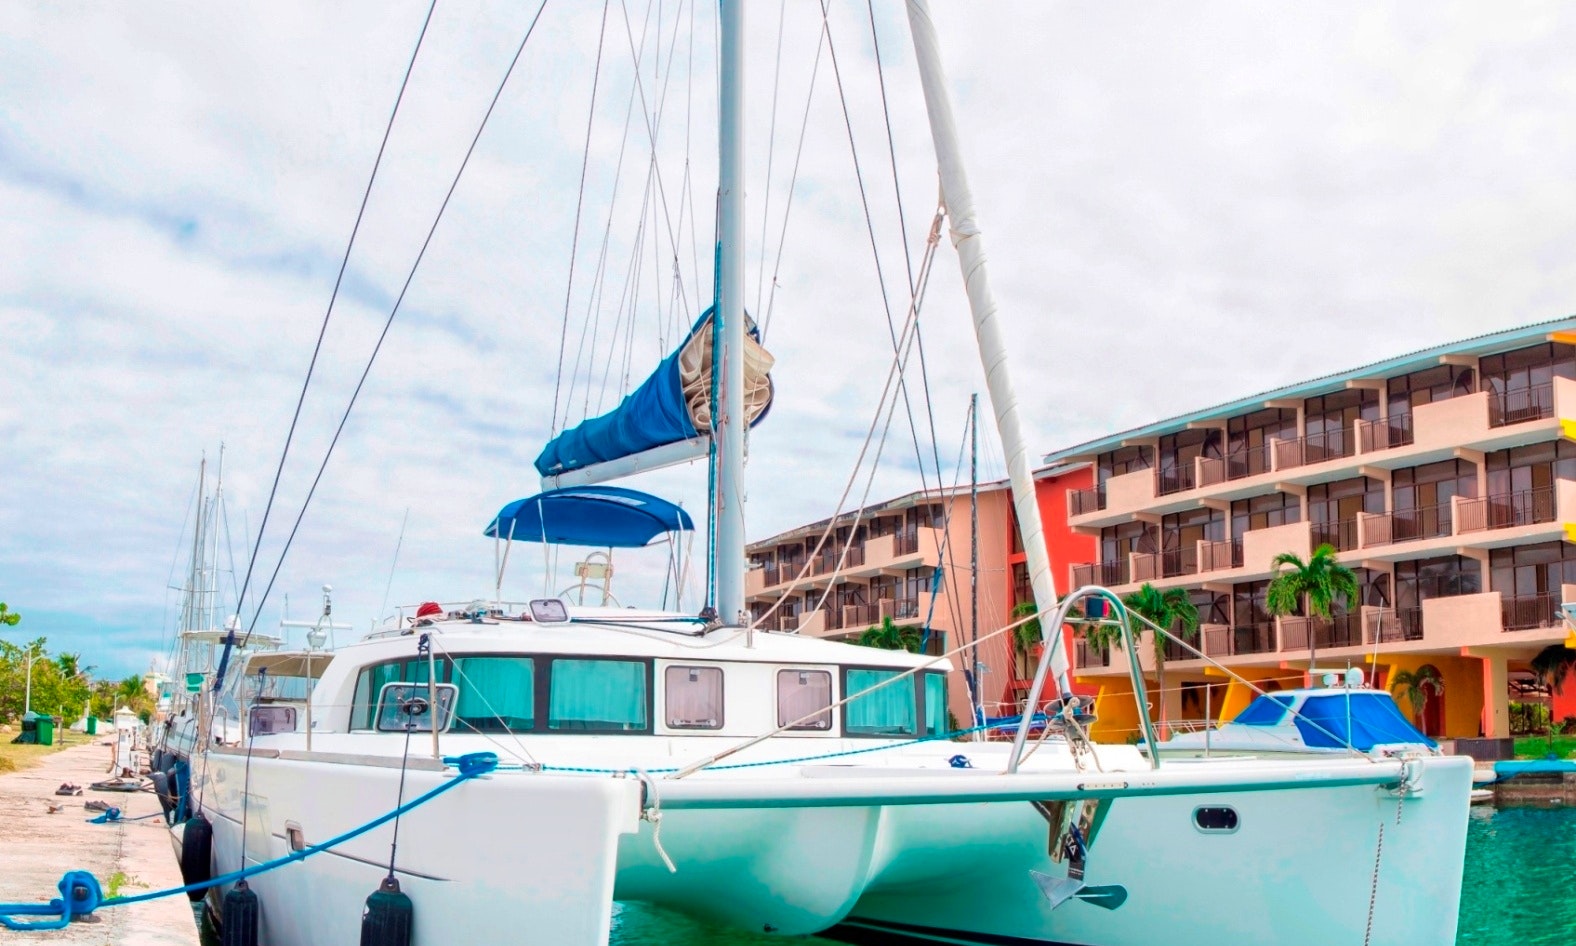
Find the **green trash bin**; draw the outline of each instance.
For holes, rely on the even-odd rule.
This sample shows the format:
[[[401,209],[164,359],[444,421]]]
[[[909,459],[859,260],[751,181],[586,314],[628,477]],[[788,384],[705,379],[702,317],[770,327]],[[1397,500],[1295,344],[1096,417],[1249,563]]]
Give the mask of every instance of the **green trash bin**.
[[[54,726],[54,722],[52,718],[47,716],[41,716],[37,718],[37,737],[39,745],[49,746],[53,745]]]
[[[86,733],[89,735],[96,735],[98,721],[96,717],[92,716],[88,716],[86,719]]]

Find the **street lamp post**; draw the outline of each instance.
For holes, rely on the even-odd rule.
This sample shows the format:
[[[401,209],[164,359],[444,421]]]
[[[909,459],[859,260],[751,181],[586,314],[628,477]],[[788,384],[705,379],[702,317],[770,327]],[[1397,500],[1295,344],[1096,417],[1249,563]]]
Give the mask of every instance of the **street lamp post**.
[[[33,715],[31,709],[30,701],[31,695],[31,673],[34,661],[33,653],[35,648],[35,645],[29,645],[27,652],[26,677],[23,719],[28,719]]]

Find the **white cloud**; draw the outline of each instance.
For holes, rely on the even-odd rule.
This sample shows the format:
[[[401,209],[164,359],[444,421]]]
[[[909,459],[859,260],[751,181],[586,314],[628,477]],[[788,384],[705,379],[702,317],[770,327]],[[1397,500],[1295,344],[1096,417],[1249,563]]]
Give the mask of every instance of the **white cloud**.
[[[1576,89],[1572,15],[1562,5],[1214,4],[1169,8],[936,2],[942,44],[1033,443],[1041,450],[1413,348],[1571,311]],[[223,441],[236,555],[257,528],[302,374],[387,116],[426,5],[367,1],[341,4],[103,5],[12,3],[0,12],[0,337],[6,346],[0,385],[0,592],[68,647],[115,646],[99,666],[135,670],[159,644],[168,576],[199,454]],[[341,616],[364,624],[380,607],[403,511],[411,516],[390,596],[396,602],[487,593],[493,552],[479,532],[499,504],[533,491],[532,461],[548,428],[600,5],[550,4],[439,229],[279,580],[298,616],[333,582]],[[712,4],[691,9],[610,4],[565,357],[572,365],[608,234],[589,410],[617,398],[626,360],[634,384],[710,295],[714,104]],[[842,488],[885,376],[890,344],[830,61],[822,57],[771,324],[780,402],[752,439],[749,532],[758,537],[826,514]],[[439,6],[383,163],[260,558],[265,579],[367,353],[533,8],[501,4]],[[775,4],[750,4],[748,297],[755,306],[773,87],[779,92],[767,241],[774,250],[820,25],[817,3],[788,3],[779,82]],[[833,33],[894,317],[908,301],[882,109],[863,4],[834,3]],[[933,157],[900,6],[876,5],[909,245],[917,260],[935,200]],[[950,479],[969,392],[982,388],[954,258],[943,244],[924,315],[938,446]],[[627,7],[649,106],[663,100],[659,168],[638,267],[631,267],[649,152],[623,19]],[[917,487],[912,438],[900,413],[873,496]],[[639,480],[704,517],[704,473],[683,467]],[[626,598],[656,593],[662,561],[620,557]],[[526,595],[541,587],[535,549],[520,548],[507,590]],[[640,310],[629,342],[608,343],[630,278]],[[689,310],[672,309],[674,243]],[[609,195],[627,141],[610,228]]]

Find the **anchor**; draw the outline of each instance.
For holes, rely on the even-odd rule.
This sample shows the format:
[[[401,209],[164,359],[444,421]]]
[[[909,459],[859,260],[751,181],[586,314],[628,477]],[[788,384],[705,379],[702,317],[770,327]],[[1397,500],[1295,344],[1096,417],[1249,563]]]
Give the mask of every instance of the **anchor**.
[[[1050,825],[1049,853],[1053,862],[1067,864],[1067,872],[1063,877],[1030,869],[1030,876],[1054,911],[1074,898],[1110,910],[1118,909],[1129,897],[1126,888],[1120,885],[1088,885],[1083,881],[1090,848],[1110,806],[1110,800],[1086,799],[1077,801],[1032,802],[1033,806]]]

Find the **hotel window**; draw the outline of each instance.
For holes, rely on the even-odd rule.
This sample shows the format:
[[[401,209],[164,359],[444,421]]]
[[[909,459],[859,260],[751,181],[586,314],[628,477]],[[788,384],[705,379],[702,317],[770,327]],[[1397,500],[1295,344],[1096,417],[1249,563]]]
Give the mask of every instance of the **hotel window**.
[[[1484,357],[1480,361],[1483,388],[1493,394],[1515,391],[1552,383],[1554,377],[1576,380],[1576,346],[1557,343],[1546,343],[1498,355]]]
[[[1352,456],[1356,450],[1354,430],[1357,420],[1376,420],[1379,415],[1379,393],[1371,389],[1349,389],[1328,395],[1305,399],[1305,463],[1314,463],[1329,459]]]
[[[1225,514],[1218,509],[1199,508],[1163,517],[1161,528],[1162,574],[1167,577],[1190,573],[1196,570],[1197,542],[1202,541],[1216,542],[1225,540]]]
[[[1395,571],[1397,611],[1419,609],[1422,601],[1437,598],[1480,593],[1482,589],[1481,568],[1477,560],[1460,556],[1445,556],[1436,558],[1397,563]]]
[[[1566,542],[1552,542],[1492,550],[1490,554],[1491,590],[1500,592],[1505,596],[1526,597],[1536,595],[1560,596],[1562,584],[1576,584],[1576,546]]]
[[[1271,469],[1270,452],[1272,440],[1293,439],[1297,438],[1297,411],[1289,408],[1267,408],[1250,414],[1231,418],[1227,421],[1227,477],[1236,478],[1267,472]]]
[[[1385,511],[1384,483],[1379,480],[1361,476],[1338,481],[1310,486],[1307,495],[1308,516],[1313,528],[1313,545],[1329,544],[1340,550],[1356,549],[1356,523],[1359,513],[1379,514]]]
[[[1139,470],[1151,469],[1153,462],[1153,450],[1146,446],[1130,446],[1099,455],[1096,461],[1098,484],[1102,488],[1107,480],[1114,476],[1118,476]]]
[[[675,729],[721,729],[724,723],[724,695],[723,672],[721,668],[701,666],[670,666],[665,669],[665,698],[667,727]]]
[[[1451,497],[1474,498],[1477,492],[1477,472],[1475,464],[1465,460],[1456,459],[1397,470],[1392,477],[1393,509],[1398,512],[1405,510],[1417,510],[1438,506],[1447,518]]]
[[[1200,588],[1195,588],[1188,591],[1189,600],[1198,611],[1201,624],[1229,625],[1231,600],[1228,594]]]
[[[1159,439],[1158,492],[1162,495],[1192,488],[1197,485],[1195,481],[1195,458],[1202,456],[1217,458],[1221,456],[1221,434],[1219,429],[1189,429]]]
[[[793,731],[825,731],[831,729],[832,682],[830,673],[822,670],[780,670],[777,675],[777,725]],[[792,726],[787,725],[818,711],[825,710]]]
[[[1441,365],[1436,367],[1389,379],[1387,385],[1388,413],[1392,422],[1397,421],[1404,415],[1409,416],[1415,406],[1448,399],[1473,392],[1475,374],[1473,368],[1453,365]]]
[[[1233,539],[1239,540],[1249,531],[1289,524],[1301,521],[1301,500],[1297,497],[1286,493],[1276,492],[1248,499],[1234,501],[1231,506]]]

